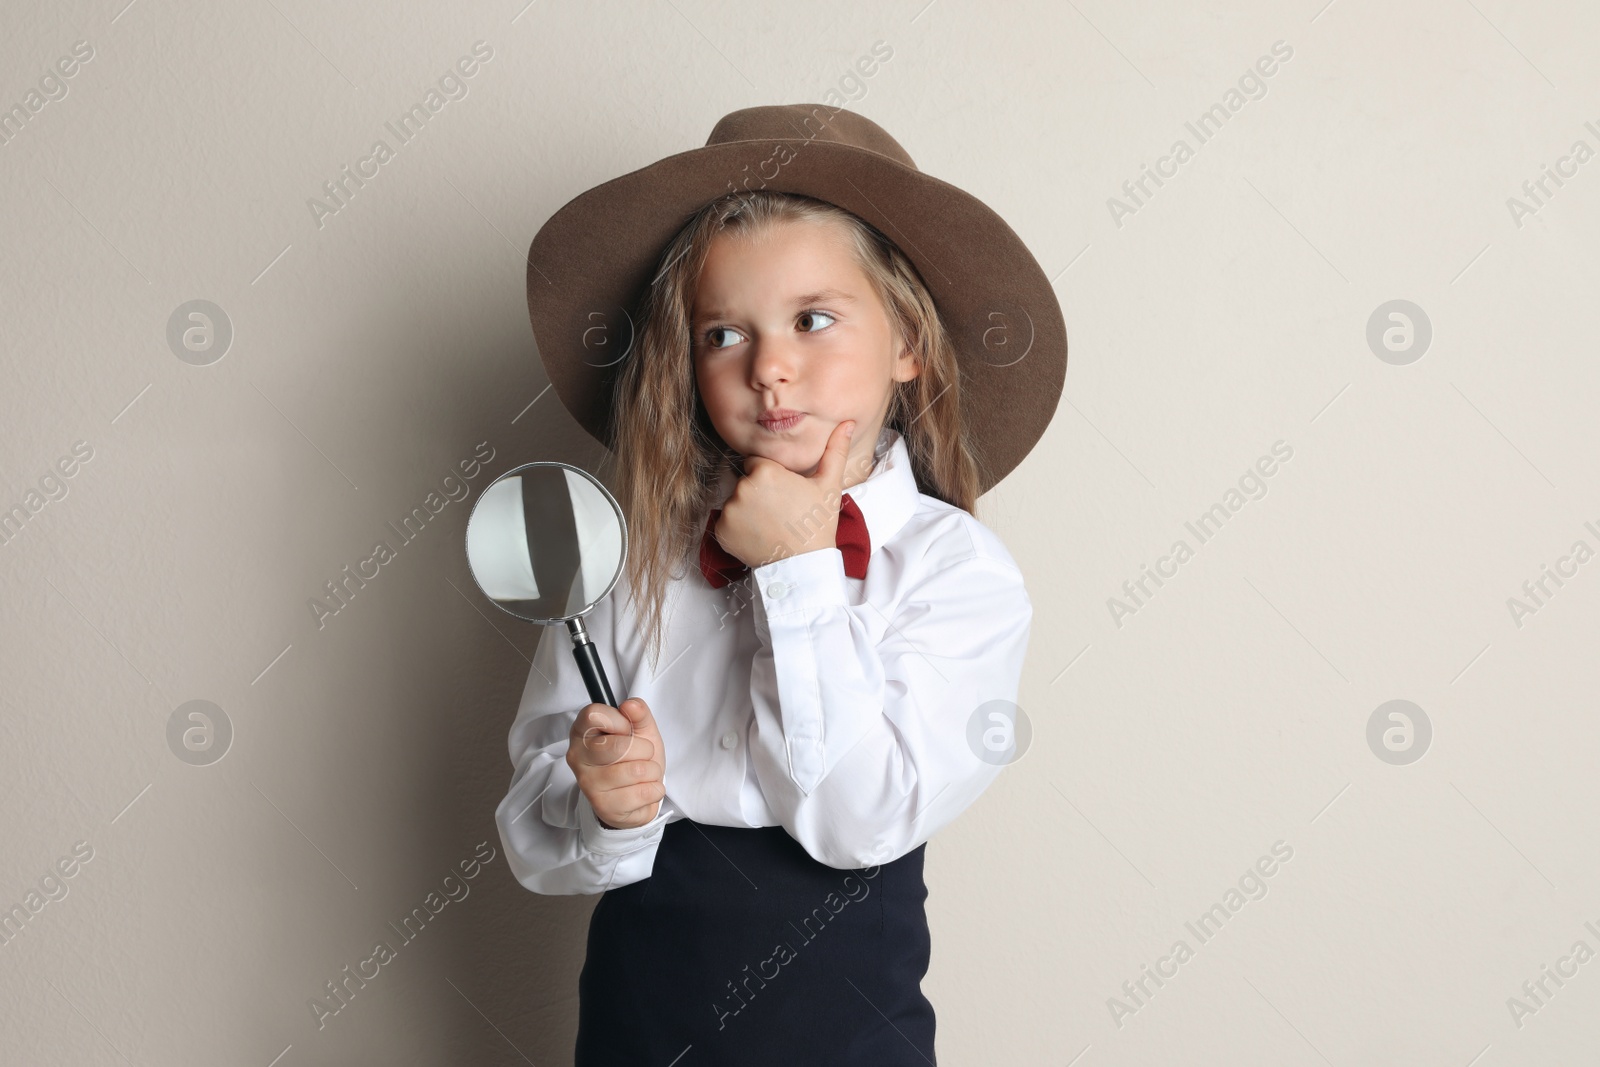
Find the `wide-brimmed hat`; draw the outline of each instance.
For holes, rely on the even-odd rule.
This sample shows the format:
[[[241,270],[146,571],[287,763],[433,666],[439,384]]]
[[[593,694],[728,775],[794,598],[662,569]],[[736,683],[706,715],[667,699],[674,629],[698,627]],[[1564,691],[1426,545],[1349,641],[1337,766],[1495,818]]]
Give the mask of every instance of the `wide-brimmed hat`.
[[[670,156],[581,193],[549,218],[533,239],[528,258],[528,300],[533,331],[547,375],[562,403],[586,431],[610,448],[613,381],[633,346],[638,297],[656,275],[664,245],[707,203],[730,192],[763,190],[804,194],[847,209],[881,231],[910,259],[932,295],[962,366],[960,405],[971,434],[984,492],[993,487],[1026,456],[1051,421],[1063,388],[1068,337],[1052,283],[1023,242],[999,215],[971,194],[919,170],[908,153],[880,126],[856,112],[824,105],[798,104],[750,107],[729,113],[717,123],[703,147]]]

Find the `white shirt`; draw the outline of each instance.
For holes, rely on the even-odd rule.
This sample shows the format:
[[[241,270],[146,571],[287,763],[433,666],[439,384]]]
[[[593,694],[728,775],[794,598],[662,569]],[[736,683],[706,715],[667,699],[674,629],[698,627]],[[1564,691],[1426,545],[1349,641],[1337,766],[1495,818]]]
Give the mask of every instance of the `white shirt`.
[[[509,865],[521,885],[542,894],[597,893],[648,878],[666,824],[686,816],[706,824],[753,827],[780,825],[822,864],[845,870],[890,862],[918,847],[965,810],[999,774],[1002,766],[978,757],[972,721],[986,702],[1016,700],[1033,614],[1020,571],[998,536],[965,511],[918,491],[902,436],[884,427],[870,477],[845,490],[861,510],[872,545],[865,579],[847,578],[840,549],[830,546],[761,565],[720,589],[711,588],[692,559],[685,576],[668,581],[661,656],[652,671],[625,575],[585,620],[618,701],[638,696],[650,707],[665,746],[664,797],[654,821],[637,828],[604,829],[565,761],[571,724],[589,699],[565,625],[549,626],[542,637],[508,738],[514,778],[495,815]],[[739,476],[730,470],[719,483],[724,503]]]

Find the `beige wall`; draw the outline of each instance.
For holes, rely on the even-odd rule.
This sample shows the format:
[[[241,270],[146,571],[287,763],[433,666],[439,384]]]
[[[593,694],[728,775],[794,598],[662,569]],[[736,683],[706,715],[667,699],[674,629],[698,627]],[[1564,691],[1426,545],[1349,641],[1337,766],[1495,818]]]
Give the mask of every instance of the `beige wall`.
[[[461,542],[470,499],[449,502],[343,610],[319,622],[307,603],[435,490],[478,490],[515,462],[555,458],[593,468],[600,455],[545,389],[524,306],[523,254],[542,220],[588,186],[702,142],[718,116],[749,104],[846,98],[897,136],[923,168],[976,193],[1013,224],[1057,283],[1073,344],[1064,402],[1036,452],[982,504],[1027,574],[1037,614],[1021,701],[1037,729],[1033,747],[928,853],[941,1062],[956,1064],[1573,1063],[1600,1040],[1600,961],[1523,994],[1579,942],[1600,951],[1596,693],[1600,560],[1561,564],[1577,541],[1600,550],[1600,476],[1594,447],[1600,160],[1562,163],[1576,140],[1600,150],[1595,9],[1577,3],[1005,4],[791,5],[755,17],[734,3],[468,5],[111,3],[10,7],[0,42],[0,106],[20,102],[83,40],[94,53],[0,150],[5,387],[0,405],[0,507],[23,504],[59,462],[73,473],[1,549],[0,906],[22,905],[60,863],[60,891],[0,947],[0,1062],[23,1064],[566,1064],[590,898],[536,898],[509,877],[491,816],[512,772],[503,746],[538,633],[492,611],[471,586]],[[453,99],[338,212],[318,220],[307,203],[480,40],[493,52]],[[212,301],[233,327],[223,359],[193,366],[168,343],[168,320],[189,300]],[[1415,702],[1433,728],[1425,757],[1393,765],[1367,739],[1373,713],[1396,698]],[[233,734],[220,761],[191,766],[168,726],[190,700],[219,707]],[[383,938],[400,947],[374,980],[320,1029],[308,1002]],[[1431,345],[1380,360],[1367,324],[1391,300],[1412,301],[1431,323]],[[465,863],[476,875],[410,945],[389,930]],[[1270,877],[1203,943],[1189,928],[1278,846]],[[1122,992],[1182,939],[1191,952],[1141,1005]],[[1121,191],[1182,139],[1194,150],[1136,202]],[[1193,551],[1135,603],[1121,592],[1182,539]],[[1260,98],[1227,94],[1280,41]],[[1535,602],[1522,591],[1547,565],[1577,571]],[[1202,144],[1185,125],[1219,102],[1228,121]],[[1185,524],[1219,503],[1229,517],[1203,544]],[[1521,190],[1548,165],[1572,175],[1535,201]],[[894,52],[869,80],[849,74],[879,40]]]

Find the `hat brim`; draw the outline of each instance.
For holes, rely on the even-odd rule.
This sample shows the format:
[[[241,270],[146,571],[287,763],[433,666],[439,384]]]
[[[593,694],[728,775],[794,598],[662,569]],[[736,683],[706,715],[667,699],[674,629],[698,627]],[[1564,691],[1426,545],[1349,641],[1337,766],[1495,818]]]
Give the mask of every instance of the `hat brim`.
[[[851,211],[888,236],[914,264],[937,304],[962,366],[961,406],[972,436],[984,492],[993,487],[1021,462],[1049,425],[1061,396],[1067,361],[1067,337],[1059,302],[1042,268],[1010,226],[981,200],[946,182],[870,150],[827,140],[778,139],[721,143],[679,153],[585,191],[558,210],[536,234],[528,254],[529,316],[546,373],[565,407],[591,436],[607,445],[613,378],[633,341],[636,300],[655,275],[662,248],[709,201],[742,187],[809,195]]]

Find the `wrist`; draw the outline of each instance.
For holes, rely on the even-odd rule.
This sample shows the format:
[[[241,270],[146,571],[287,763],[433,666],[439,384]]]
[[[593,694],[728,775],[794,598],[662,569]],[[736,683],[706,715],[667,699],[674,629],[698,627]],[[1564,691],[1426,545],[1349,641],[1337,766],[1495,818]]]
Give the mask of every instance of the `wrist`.
[[[612,826],[604,821],[596,811],[595,820],[603,829],[612,830],[629,829],[627,828]],[[658,801],[651,818],[645,822],[653,821],[660,813],[662,801]]]

